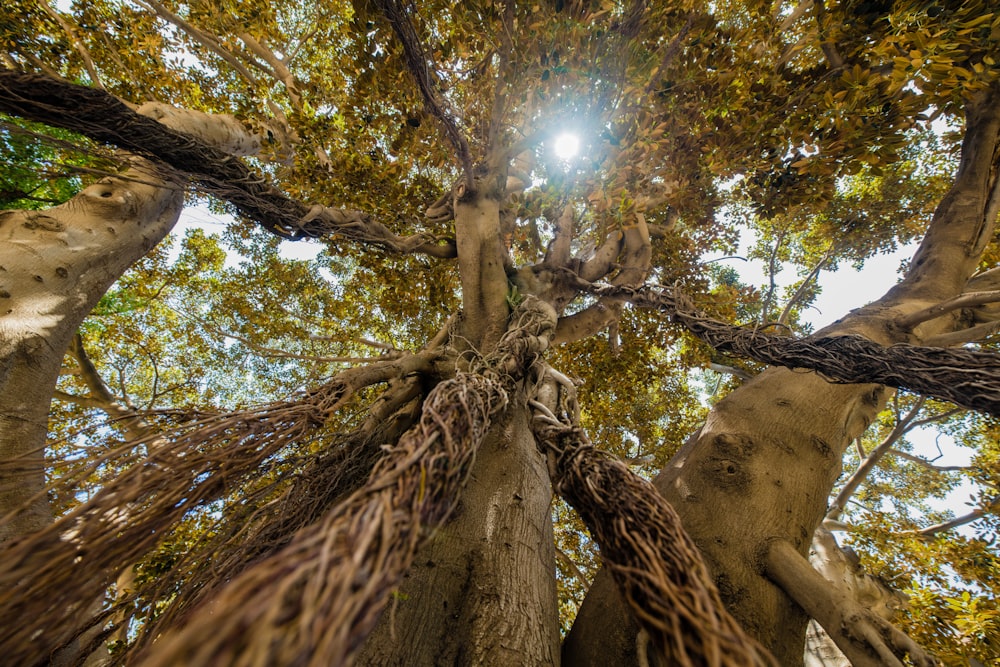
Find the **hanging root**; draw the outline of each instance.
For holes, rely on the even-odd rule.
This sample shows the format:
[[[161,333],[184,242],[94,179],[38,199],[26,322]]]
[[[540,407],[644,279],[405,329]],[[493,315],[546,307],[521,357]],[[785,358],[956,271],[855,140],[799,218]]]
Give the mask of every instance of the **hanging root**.
[[[420,421],[399,440],[376,466],[365,485],[327,513],[321,520],[302,530],[280,551],[256,563],[221,589],[212,601],[195,609],[183,625],[165,633],[140,657],[143,665],[347,665],[379,617],[419,548],[453,512],[478,450],[491,425],[492,417],[505,407],[508,393],[524,372],[546,348],[555,324],[554,312],[535,299],[525,299],[495,351],[452,379],[438,384],[425,399]]]
[[[117,606],[131,611],[138,600],[141,605],[157,604],[159,611],[155,619],[143,625],[129,651],[141,650],[167,629],[178,624],[183,617],[204,600],[212,599],[221,587],[260,559],[272,555],[285,546],[298,531],[318,521],[338,502],[360,487],[368,477],[381,455],[383,447],[394,443],[417,421],[424,396],[418,379],[411,377],[385,392],[362,427],[351,433],[334,436],[329,444],[323,443],[322,452],[302,462],[301,470],[276,498],[271,484],[248,496],[241,493],[240,502],[227,509],[224,517],[207,532],[209,537],[180,557],[170,570],[141,585]],[[165,606],[162,600],[171,598],[173,590],[177,593]]]
[[[49,649],[69,643],[81,630],[81,624],[94,600],[99,600],[121,570],[138,562],[183,519],[249,483],[253,476],[282,465],[281,460],[320,434],[322,425],[360,388],[424,367],[429,359],[416,355],[379,366],[351,369],[296,402],[280,402],[240,412],[208,416],[178,428],[124,445],[120,460],[107,455],[66,482],[71,484],[88,474],[99,474],[104,466],[131,466],[107,482],[97,493],[42,530],[5,545],[0,552],[0,622],[6,630],[0,638],[0,654],[11,664],[47,664]],[[145,457],[133,453],[145,449]]]
[[[561,420],[542,402],[531,400],[535,413],[533,427],[540,447],[548,456],[554,488],[579,512],[601,550],[601,555],[630,608],[658,651],[664,655],[668,664],[686,667],[705,665],[721,667],[777,664],[771,655],[747,634],[725,609],[698,548],[682,528],[678,515],[650,483],[631,472],[625,465],[593,447],[582,430],[573,426],[565,408],[573,404],[561,397],[557,401]],[[551,382],[547,390],[551,397]]]

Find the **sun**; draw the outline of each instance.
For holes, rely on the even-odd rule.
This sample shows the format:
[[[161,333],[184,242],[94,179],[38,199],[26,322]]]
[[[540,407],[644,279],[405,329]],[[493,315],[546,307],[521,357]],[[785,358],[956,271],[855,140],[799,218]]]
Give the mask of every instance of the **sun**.
[[[579,139],[576,135],[569,133],[562,133],[555,140],[553,149],[556,156],[563,160],[568,160],[574,157],[579,152]]]

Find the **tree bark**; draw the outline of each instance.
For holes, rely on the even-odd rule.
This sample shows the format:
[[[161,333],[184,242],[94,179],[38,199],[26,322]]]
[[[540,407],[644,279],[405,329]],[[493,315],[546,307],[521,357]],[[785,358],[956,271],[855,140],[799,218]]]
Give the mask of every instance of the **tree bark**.
[[[136,157],[131,168],[120,176],[102,179],[65,203],[44,211],[5,211],[0,214],[0,429],[0,516],[22,508],[11,520],[0,525],[0,542],[40,528],[52,519],[44,493],[44,449],[49,408],[62,360],[78,326],[114,281],[166,236],[177,221],[185,196],[180,180]],[[173,129],[195,136],[217,149],[234,153],[254,152],[259,144],[232,118],[176,109],[160,104],[146,104],[139,111]]]
[[[747,630],[772,651],[782,665],[802,664],[807,613],[763,573],[769,545],[781,539],[804,557],[815,529],[822,520],[830,491],[841,470],[841,460],[847,445],[867,428],[885,402],[886,392],[881,386],[832,384],[813,373],[773,368],[757,376],[718,403],[699,432],[680,451],[654,481],[682,518],[685,527],[706,556],[726,605]],[[815,334],[859,334],[881,344],[918,341],[952,327],[949,317],[924,323],[913,332],[895,326],[896,319],[961,294],[993,230],[1000,204],[1000,108],[1000,88],[995,86],[969,103],[961,163],[953,187],[938,208],[906,279],[880,299]],[[593,584],[564,646],[563,660],[572,665],[636,665],[636,624],[624,611],[608,575],[602,572]]]
[[[9,211],[0,216],[3,241],[0,245],[0,297],[3,301],[0,312],[0,458],[8,467],[0,480],[0,515],[28,504],[11,522],[0,525],[0,541],[43,527],[51,518],[44,492],[43,462],[48,410],[64,353],[81,321],[115,280],[166,235],[177,220],[183,201],[183,191],[145,170],[132,169],[121,178],[109,178],[91,186],[66,203],[43,212]]]
[[[551,490],[543,457],[537,450],[527,420],[523,397],[515,398],[505,417],[497,423],[481,450],[456,515],[417,556],[406,579],[366,642],[357,664],[374,666],[447,665],[505,666],[512,665],[558,665],[557,595],[554,574],[554,548],[549,510]]]

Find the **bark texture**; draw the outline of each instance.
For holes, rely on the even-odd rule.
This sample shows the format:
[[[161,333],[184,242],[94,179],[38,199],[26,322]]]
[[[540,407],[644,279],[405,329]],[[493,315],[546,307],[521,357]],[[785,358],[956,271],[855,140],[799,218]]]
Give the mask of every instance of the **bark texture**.
[[[0,514],[30,503],[28,510],[0,528],[0,541],[38,529],[51,519],[44,494],[43,453],[49,405],[64,353],[81,321],[115,280],[168,233],[179,215],[183,197],[182,190],[115,178],[91,186],[65,204],[42,212],[9,211],[0,216],[0,297],[3,303],[0,312],[0,459],[6,463],[0,482]],[[150,180],[151,174],[133,170],[126,176]]]
[[[0,214],[0,462],[0,516],[24,507],[16,517],[0,526],[0,542],[40,528],[52,520],[44,493],[43,461],[48,411],[64,353],[80,323],[115,280],[165,236],[176,222],[183,204],[183,190],[178,180],[138,158],[122,176],[105,178],[63,204],[43,211],[5,211]],[[177,130],[189,132],[212,145],[237,151],[256,145],[252,140],[240,136],[234,119],[176,110],[169,112],[161,105],[150,105],[142,109]]]
[[[812,373],[772,367],[718,403],[699,432],[682,449],[656,479],[656,485],[681,516],[685,527],[707,558],[723,598],[732,613],[784,665],[802,664],[807,613],[764,573],[768,549],[775,540],[782,540],[805,558],[813,534],[823,518],[829,493],[841,469],[842,456],[849,442],[866,429],[882,406],[887,393],[881,386],[832,384]],[[883,297],[815,335],[859,334],[881,344],[916,342],[955,327],[950,317],[929,321],[912,331],[896,326],[896,320],[962,293],[992,232],[1000,205],[998,170],[1000,146],[1000,90],[995,86],[967,105],[968,126],[960,165],[953,187],[938,208],[906,279]],[[636,624],[624,611],[607,574],[600,573],[563,648],[565,662],[576,665],[635,664]]]
[[[522,398],[495,427],[482,448],[455,516],[418,555],[398,593],[394,596],[358,659],[358,664],[376,666],[449,665],[493,666],[558,664],[558,630],[549,620],[558,615],[550,515],[551,490],[543,457],[537,452]]]

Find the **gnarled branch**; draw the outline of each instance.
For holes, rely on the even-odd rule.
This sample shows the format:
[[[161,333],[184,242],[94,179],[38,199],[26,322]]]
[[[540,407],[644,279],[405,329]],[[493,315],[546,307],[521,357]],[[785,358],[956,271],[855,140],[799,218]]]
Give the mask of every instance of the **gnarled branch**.
[[[937,661],[912,640],[884,619],[864,608],[827,582],[789,542],[778,539],[769,545],[764,555],[764,573],[777,584],[813,618],[822,626],[855,667],[903,667],[905,658],[918,667],[936,667]]]

